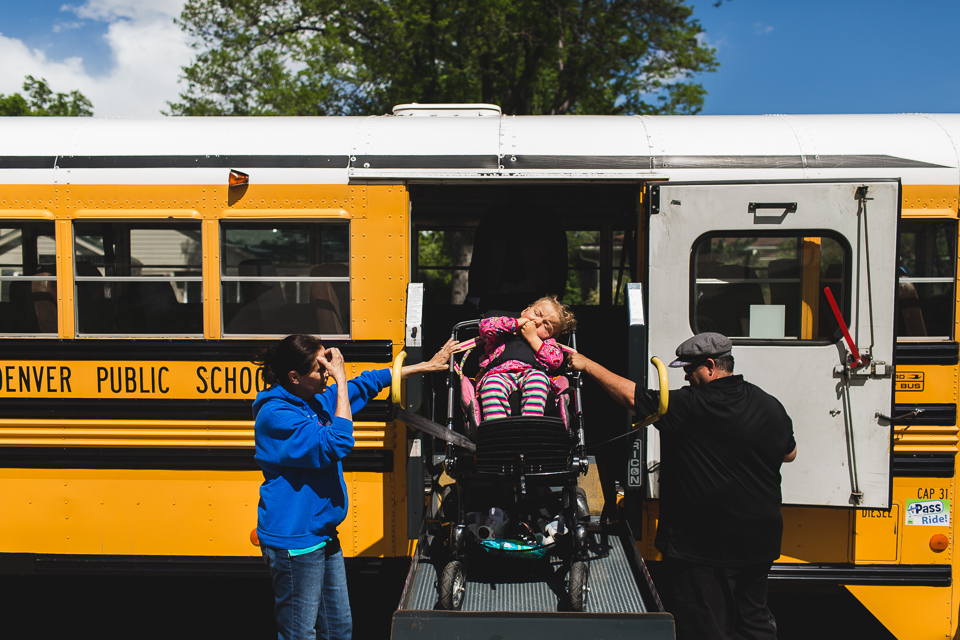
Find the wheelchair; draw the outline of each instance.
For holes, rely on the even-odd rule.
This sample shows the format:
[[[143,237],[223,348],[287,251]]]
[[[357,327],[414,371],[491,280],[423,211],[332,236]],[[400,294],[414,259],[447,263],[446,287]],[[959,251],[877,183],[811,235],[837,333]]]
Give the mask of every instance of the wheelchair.
[[[438,609],[459,610],[463,604],[468,566],[475,564],[487,567],[494,564],[509,572],[518,563],[549,564],[548,574],[565,577],[566,594],[559,594],[559,609],[582,612],[587,594],[589,510],[584,493],[578,487],[578,476],[587,473],[579,372],[554,371],[545,416],[516,416],[519,392],[512,397],[513,416],[482,422],[473,377],[479,368],[478,347],[451,360],[448,382],[447,427],[460,431],[476,444],[475,454],[454,444],[447,444],[443,470],[455,481],[437,492],[433,534],[442,547],[436,555]],[[468,320],[454,326],[451,337],[464,344],[479,335],[479,320]],[[576,350],[576,337],[574,331],[566,335],[565,351]]]

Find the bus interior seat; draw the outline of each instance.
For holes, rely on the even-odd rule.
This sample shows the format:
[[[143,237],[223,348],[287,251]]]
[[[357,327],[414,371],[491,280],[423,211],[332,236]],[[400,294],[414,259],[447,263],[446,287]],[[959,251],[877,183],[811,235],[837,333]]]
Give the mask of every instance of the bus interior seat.
[[[9,300],[9,310],[3,314],[2,324],[4,332],[17,333],[34,333],[39,332],[39,324],[35,308],[32,300],[31,281],[11,281],[8,288]]]
[[[111,332],[113,328],[113,316],[112,301],[107,299],[105,283],[86,281],[88,282],[76,282],[76,288],[78,329],[83,333],[96,333]],[[75,271],[77,276],[103,277],[97,266],[89,262],[76,262]]]
[[[729,282],[724,283],[696,285],[699,294],[696,304],[697,331],[714,331],[729,336],[749,336],[750,305],[761,305],[765,303],[760,283],[744,282]],[[720,263],[712,261],[698,263],[697,277],[721,280],[757,280],[756,269],[742,265]]]
[[[467,302],[475,305],[479,311],[498,309],[520,311],[535,300],[545,295],[555,295],[562,300],[566,288],[567,272],[567,242],[566,233],[559,221],[552,218],[548,209],[531,201],[520,201],[509,205],[492,208],[481,218],[475,233],[472,258],[469,268]]]
[[[239,285],[241,306],[227,324],[227,330],[232,333],[280,333],[284,331],[273,322],[281,315],[284,304],[284,295],[279,281],[241,281]],[[274,277],[278,275],[276,269],[269,259],[243,259],[238,265],[238,275],[242,277]]]
[[[38,323],[40,333],[57,333],[58,329],[57,304],[57,284],[55,280],[47,281],[31,281],[31,295]],[[54,270],[49,267],[44,267],[35,275],[54,275]]]
[[[818,326],[817,333],[814,337],[826,337],[835,336],[839,330],[839,326],[824,292],[824,288],[829,286],[840,308],[844,308],[843,301],[845,297],[843,264],[835,263],[828,265],[822,275],[819,290]],[[850,322],[849,317],[845,321]]]
[[[310,282],[310,289],[311,304],[315,313],[317,325],[317,331],[321,334],[330,334],[337,335],[347,333],[347,320],[342,316],[341,297],[337,290],[342,283],[326,282]],[[337,277],[349,275],[349,267],[342,263],[328,263],[315,266],[311,269],[310,276],[315,277]]]
[[[924,337],[928,335],[925,324],[918,294],[915,286],[911,283],[899,282],[897,288],[897,293],[899,312],[898,330],[900,335],[915,337]]]
[[[152,282],[148,281],[138,283],[137,294],[139,301],[139,308],[142,309],[144,329],[151,332],[182,332],[189,333],[202,331],[202,317],[200,317],[200,326],[191,327],[190,317],[186,312],[186,305],[180,303],[171,282]]]
[[[769,284],[771,305],[782,305],[785,311],[784,336],[789,337],[800,338],[800,332],[802,288],[800,264],[798,260],[791,258],[772,259],[768,264],[767,276],[772,279],[786,279],[797,280],[793,282],[773,282]]]

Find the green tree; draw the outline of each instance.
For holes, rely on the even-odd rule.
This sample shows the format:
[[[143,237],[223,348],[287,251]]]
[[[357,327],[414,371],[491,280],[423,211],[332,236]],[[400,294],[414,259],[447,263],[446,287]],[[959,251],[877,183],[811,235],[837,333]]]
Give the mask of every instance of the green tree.
[[[49,88],[45,79],[37,79],[30,75],[26,75],[23,87],[26,97],[17,92],[7,96],[0,94],[0,116],[93,116],[93,106],[90,100],[76,89],[68,94],[59,92],[55,93]]]
[[[717,69],[715,51],[697,40],[703,30],[684,0],[488,0],[482,3],[451,0],[188,0],[178,23],[191,38],[198,55],[184,70],[185,90],[169,108],[173,115],[377,115],[400,103],[481,102],[499,104],[505,114],[619,114],[696,113],[701,109],[705,92],[693,75]]]

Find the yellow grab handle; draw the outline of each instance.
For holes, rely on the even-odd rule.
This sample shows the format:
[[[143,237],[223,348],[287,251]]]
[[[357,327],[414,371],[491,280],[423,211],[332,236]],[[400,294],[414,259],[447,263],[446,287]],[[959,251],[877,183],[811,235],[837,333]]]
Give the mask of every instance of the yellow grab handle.
[[[667,369],[663,362],[657,357],[653,356],[650,362],[658,369],[659,385],[659,404],[656,412],[648,416],[642,421],[635,424],[633,428],[641,428],[651,424],[667,413],[669,396],[669,387],[667,377]]]
[[[401,351],[394,360],[392,371],[391,390],[391,401],[396,405],[400,405],[402,400],[400,382],[402,367],[407,355],[405,351]]]

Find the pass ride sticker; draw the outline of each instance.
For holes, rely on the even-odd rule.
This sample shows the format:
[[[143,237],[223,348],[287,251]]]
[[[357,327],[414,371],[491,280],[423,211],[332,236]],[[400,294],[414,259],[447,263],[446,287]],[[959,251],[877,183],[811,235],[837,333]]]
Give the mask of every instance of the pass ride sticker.
[[[950,500],[914,500],[908,499],[906,504],[905,513],[905,525],[949,526],[950,522]]]

